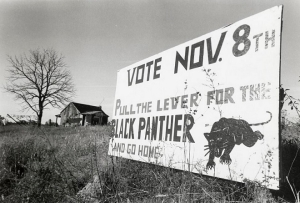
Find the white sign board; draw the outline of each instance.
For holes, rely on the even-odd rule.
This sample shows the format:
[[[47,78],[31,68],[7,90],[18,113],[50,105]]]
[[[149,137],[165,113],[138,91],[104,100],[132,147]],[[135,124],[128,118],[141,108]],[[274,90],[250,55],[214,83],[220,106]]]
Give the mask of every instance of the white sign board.
[[[110,141],[109,155],[117,156],[203,174],[241,182],[245,179],[260,181],[268,187],[274,189],[278,189],[279,183],[279,97],[282,6],[278,6],[182,44],[129,66],[118,71],[117,84],[113,114],[114,136]]]

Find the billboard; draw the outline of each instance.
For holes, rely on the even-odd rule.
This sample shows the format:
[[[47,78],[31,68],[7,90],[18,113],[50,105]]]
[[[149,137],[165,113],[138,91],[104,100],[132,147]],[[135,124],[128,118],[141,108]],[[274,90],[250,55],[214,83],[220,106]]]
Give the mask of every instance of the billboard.
[[[279,101],[282,6],[278,6],[184,43],[119,70],[117,74],[117,84],[113,114],[114,135],[110,142],[108,155],[117,156],[193,172],[241,182],[245,179],[259,181],[268,187],[274,189],[278,189],[279,183]]]

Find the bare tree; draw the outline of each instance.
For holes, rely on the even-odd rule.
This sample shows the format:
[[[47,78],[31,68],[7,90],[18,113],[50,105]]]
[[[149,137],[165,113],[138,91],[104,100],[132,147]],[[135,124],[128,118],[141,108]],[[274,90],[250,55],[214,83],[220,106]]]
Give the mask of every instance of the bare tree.
[[[70,72],[66,69],[66,65],[63,61],[64,58],[61,54],[60,56],[52,49],[47,49],[42,51],[38,50],[31,50],[29,55],[23,55],[19,57],[14,57],[8,56],[8,60],[12,66],[8,71],[10,74],[7,79],[8,81],[4,89],[8,92],[13,94],[17,100],[21,100],[24,110],[31,110],[36,113],[38,120],[38,126],[41,126],[41,122],[43,115],[43,111],[49,106],[56,108],[60,108],[68,102],[70,102],[71,97],[74,95],[75,91]]]

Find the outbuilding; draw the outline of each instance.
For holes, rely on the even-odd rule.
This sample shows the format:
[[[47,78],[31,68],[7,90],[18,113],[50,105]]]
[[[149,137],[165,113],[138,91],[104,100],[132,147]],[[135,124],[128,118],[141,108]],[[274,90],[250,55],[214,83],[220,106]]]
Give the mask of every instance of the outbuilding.
[[[60,117],[60,125],[65,126],[74,126],[79,125],[83,126],[92,125],[107,125],[109,116],[103,111],[101,106],[94,106],[90,105],[71,102],[63,109],[59,115],[56,115],[57,118]]]

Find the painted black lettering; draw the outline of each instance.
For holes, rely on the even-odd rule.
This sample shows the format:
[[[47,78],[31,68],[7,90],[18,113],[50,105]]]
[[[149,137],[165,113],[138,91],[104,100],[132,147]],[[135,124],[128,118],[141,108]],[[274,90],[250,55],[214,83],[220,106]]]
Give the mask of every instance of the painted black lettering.
[[[160,74],[158,73],[157,73],[161,68],[161,67],[158,63],[162,61],[162,58],[161,57],[155,60],[154,71],[153,79],[155,79],[160,78]]]
[[[190,131],[194,124],[194,120],[193,116],[189,114],[185,114],[184,119],[184,127],[183,138],[183,142],[186,142],[186,138],[188,138],[189,142],[194,143],[195,143],[195,142],[190,132]]]
[[[245,55],[248,51],[249,50],[251,45],[251,41],[248,38],[248,37],[250,33],[250,26],[245,24],[240,26],[234,31],[233,38],[236,43],[234,45],[232,50],[233,54],[235,57],[239,57]],[[244,44],[243,49],[239,50],[240,44]],[[240,35],[240,32],[242,32],[242,35]]]
[[[151,61],[146,64],[146,65],[148,68],[147,81],[149,81],[150,75],[151,66],[153,63],[153,61]]]
[[[123,138],[123,119],[121,119],[120,127],[119,134],[119,138]]]
[[[147,120],[146,130],[145,135],[145,140],[150,140],[150,117],[148,117]]]
[[[171,105],[172,103],[172,109],[176,109],[178,105],[179,101],[179,96],[175,97],[170,98],[172,99]]]
[[[133,70],[133,72],[130,78],[130,70],[128,70],[128,86],[131,86],[133,81],[133,78],[135,74],[136,66]]]
[[[214,100],[214,97],[215,91],[208,91],[207,96],[207,105],[210,105],[211,104],[211,100]]]
[[[188,61],[189,47],[187,46],[185,50],[185,56],[183,60],[182,56],[177,52],[176,53],[175,64],[174,73],[175,75],[178,71],[178,63],[180,63],[187,71]]]
[[[167,99],[164,99],[164,109],[165,111],[169,109],[169,98],[165,98]]]
[[[209,64],[212,64],[216,62],[218,58],[221,48],[227,32],[223,32],[221,35],[217,48],[214,55],[213,55],[212,51],[211,38],[209,38],[206,40],[207,42],[208,60]]]
[[[129,118],[126,118],[125,121],[124,134],[124,138],[127,139],[128,138],[127,127],[129,123]]]
[[[136,84],[142,83],[144,79],[144,74],[145,64],[138,66],[136,76]],[[140,73],[140,69],[141,71],[142,69],[141,78],[139,78]]]
[[[225,94],[224,103],[226,103],[227,104],[229,100],[231,103],[235,103],[232,97],[234,93],[234,88],[232,87],[228,88],[225,88]]]
[[[138,139],[140,139],[141,135],[141,131],[145,129],[145,119],[141,117],[139,120],[138,135]]]
[[[253,39],[255,39],[255,51],[256,53],[259,49],[259,36],[260,38],[263,34],[264,33],[259,33],[261,34],[258,34],[254,36],[253,35]]]
[[[204,47],[204,41],[205,40],[201,41],[192,45],[191,50],[191,54],[190,69],[199,68],[197,67],[202,67],[203,63]],[[199,57],[197,62],[194,62],[195,49],[197,48],[201,49],[199,51]]]
[[[173,141],[176,142],[180,142],[181,137],[179,136],[177,136],[178,131],[182,130],[181,129],[181,125],[179,125],[179,121],[182,120],[182,115],[175,115],[175,119],[174,130],[174,134]]]
[[[163,128],[163,124],[165,119],[165,116],[160,116],[159,119],[160,124],[159,137],[159,141],[162,141]]]
[[[193,93],[190,97],[190,107],[192,108],[194,106],[198,106],[197,99],[198,101],[198,95],[199,97],[198,93]]]
[[[118,138],[118,130],[117,132],[118,128],[118,123],[119,119],[115,119],[117,120],[113,120],[112,124],[114,125],[114,130],[115,128],[114,134],[115,138]]]
[[[115,117],[117,115],[117,111],[120,107],[121,103],[121,100],[119,99],[116,100],[115,113]]]
[[[223,89],[219,89],[221,90],[216,90],[216,104],[223,104]]]
[[[130,119],[129,134],[129,139],[134,139],[134,135],[133,126],[136,118],[132,118]]]
[[[272,30],[272,37],[269,38],[269,33],[267,30],[265,33],[265,49],[269,48],[268,47],[269,41],[272,41],[271,46],[274,47],[275,45],[275,30]]]
[[[247,95],[246,90],[249,88],[247,84],[246,86],[241,86],[240,89],[242,92],[242,101],[245,102],[246,101],[246,97]]]
[[[260,84],[252,84],[254,85],[250,85],[250,101],[256,100],[260,100]]]
[[[172,137],[173,123],[173,117],[174,117],[172,114],[171,118],[170,120],[170,116],[167,116],[166,124],[166,128],[165,141],[168,141],[167,138],[168,140],[168,135],[169,137],[169,142],[170,141],[172,141]]]
[[[158,117],[156,116],[157,117],[153,117],[152,120],[152,125],[151,136],[151,140],[156,140],[157,132],[158,121]]]

